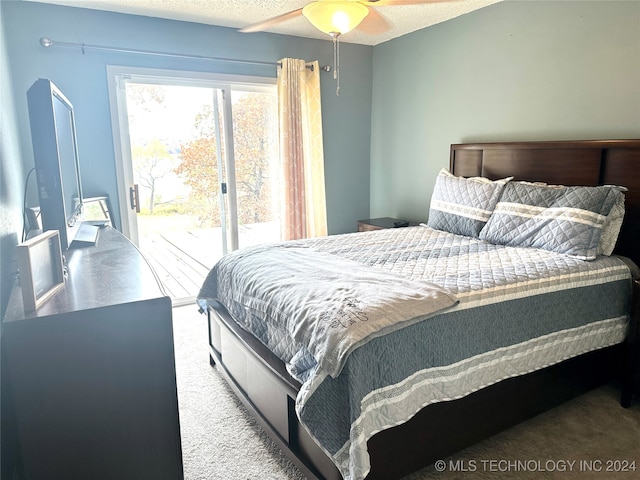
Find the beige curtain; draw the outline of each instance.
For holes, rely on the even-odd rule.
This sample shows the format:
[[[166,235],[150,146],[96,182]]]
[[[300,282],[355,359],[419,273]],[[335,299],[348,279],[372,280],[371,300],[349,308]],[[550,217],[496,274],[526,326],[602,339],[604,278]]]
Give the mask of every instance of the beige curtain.
[[[307,63],[303,60],[285,58],[280,61],[282,66],[278,70],[277,81],[278,91],[280,152],[284,180],[282,202],[283,207],[282,224],[283,239],[288,240],[322,236],[327,235],[326,206],[324,176],[324,164],[319,69],[318,61],[312,63],[313,68],[306,68]]]

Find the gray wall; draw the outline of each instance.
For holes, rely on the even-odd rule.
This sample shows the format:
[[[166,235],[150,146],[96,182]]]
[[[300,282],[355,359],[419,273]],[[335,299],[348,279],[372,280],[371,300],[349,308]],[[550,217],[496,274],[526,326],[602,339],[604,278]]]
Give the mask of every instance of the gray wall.
[[[596,2],[506,1],[374,47],[374,77],[372,108],[371,216],[394,216],[421,221],[426,219],[435,177],[440,168],[449,166],[449,144],[482,141],[563,140],[611,138],[640,138],[640,2]]]
[[[3,2],[4,19],[15,98],[17,119],[24,165],[33,165],[26,99],[26,91],[37,78],[47,78],[53,81],[74,104],[83,187],[87,193],[107,192],[117,202],[116,178],[107,86],[106,64],[268,76],[275,77],[275,67],[259,67],[234,64],[166,58],[89,50],[83,55],[79,49],[41,47],[38,40],[43,36],[62,41],[208,56],[275,62],[280,58],[289,57],[319,60],[321,65],[332,63],[332,46],[330,40],[315,40],[272,34],[242,34],[232,29],[146,17],[27,2]],[[341,97],[335,96],[335,84],[330,73],[321,73],[328,227],[330,233],[355,231],[357,219],[365,217],[369,214],[369,180],[372,47],[342,44]]]
[[[0,318],[3,317],[12,284],[12,274],[18,269],[15,260],[15,246],[19,241],[22,230],[21,208],[22,200],[22,187],[27,169],[23,164],[19,140],[19,135],[16,123],[15,98],[8,59],[8,51],[6,35],[4,25],[6,21],[4,13],[4,2],[0,6]]]
[[[14,98],[11,80],[4,23],[3,6],[0,2],[0,320],[4,315],[13,282],[13,274],[17,269],[15,258],[15,245],[18,243],[22,228],[21,219],[21,193],[24,176],[15,117]],[[0,435],[0,456],[3,460],[0,465],[0,477],[8,479],[13,468],[13,462],[5,459],[14,459],[16,442],[12,440],[14,433],[14,422],[6,412],[10,401],[7,388],[0,388],[0,412],[2,431]],[[0,327],[0,337],[3,332]]]

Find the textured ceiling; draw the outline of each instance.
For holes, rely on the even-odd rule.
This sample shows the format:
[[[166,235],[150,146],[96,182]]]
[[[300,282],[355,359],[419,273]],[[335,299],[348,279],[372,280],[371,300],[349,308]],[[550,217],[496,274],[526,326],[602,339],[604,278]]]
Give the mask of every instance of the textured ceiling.
[[[305,6],[311,0],[26,0],[56,4],[187,21],[236,28],[241,28]],[[344,35],[341,40],[345,42],[369,45],[375,45],[403,35],[450,19],[480,8],[496,3],[502,0],[434,0],[428,4],[405,6],[376,6],[374,16],[378,17],[377,25],[385,25],[384,31],[375,33],[365,32],[365,28],[357,29]],[[300,16],[281,23],[265,31],[302,37],[326,39],[326,36],[314,28],[305,18]]]

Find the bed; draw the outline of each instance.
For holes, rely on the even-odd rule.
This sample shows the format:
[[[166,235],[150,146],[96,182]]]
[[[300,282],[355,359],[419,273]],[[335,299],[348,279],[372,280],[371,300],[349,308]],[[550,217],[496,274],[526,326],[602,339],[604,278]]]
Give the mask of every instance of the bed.
[[[640,258],[640,140],[460,144],[451,146],[449,168],[437,177],[427,225],[333,236],[254,248],[225,257],[212,270],[198,298],[208,315],[210,356],[238,396],[288,457],[310,478],[398,478],[441,459],[616,377],[622,381],[621,405],[629,406],[637,386],[638,313],[640,277],[636,263]],[[533,214],[521,205],[528,202],[538,211],[555,212],[549,224],[523,233],[520,228]],[[556,213],[574,205],[564,193],[595,206],[575,223]],[[601,231],[610,229],[615,210],[620,234],[605,246]],[[347,296],[346,306],[333,303],[338,291]],[[624,201],[624,221],[620,215],[621,197]]]

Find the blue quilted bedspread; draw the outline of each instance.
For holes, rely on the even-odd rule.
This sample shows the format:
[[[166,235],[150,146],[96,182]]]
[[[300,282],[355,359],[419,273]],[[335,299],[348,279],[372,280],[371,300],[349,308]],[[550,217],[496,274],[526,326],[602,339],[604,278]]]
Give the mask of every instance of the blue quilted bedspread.
[[[618,257],[602,257],[590,262],[539,249],[498,246],[480,240],[417,226],[327,237],[272,245],[269,249],[306,249],[323,258],[336,257],[338,265],[345,261],[367,266],[386,280],[396,278],[433,284],[457,300],[458,304],[426,318],[369,338],[355,348],[344,358],[338,375],[330,375],[307,346],[291,333],[291,326],[276,316],[263,315],[256,309],[243,308],[237,303],[223,301],[235,294],[217,289],[222,285],[243,290],[254,280],[250,269],[244,273],[228,269],[213,269],[199,296],[202,300],[218,299],[242,326],[255,335],[285,362],[289,370],[303,385],[296,400],[296,409],[301,422],[320,446],[332,459],[346,479],[363,479],[370,470],[366,442],[374,433],[407,421],[424,406],[461,397],[507,378],[527,373],[584,353],[622,342],[626,334],[631,293],[631,276],[628,266]],[[280,288],[277,282],[264,288],[272,291]]]

